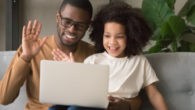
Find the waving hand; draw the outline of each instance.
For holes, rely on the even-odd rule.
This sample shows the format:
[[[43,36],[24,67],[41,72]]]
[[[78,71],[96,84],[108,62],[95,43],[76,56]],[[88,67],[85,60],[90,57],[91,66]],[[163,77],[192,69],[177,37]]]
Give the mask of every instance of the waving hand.
[[[46,37],[41,40],[38,40],[38,37],[40,33],[41,29],[41,24],[38,24],[38,22],[36,19],[32,25],[32,21],[29,21],[27,28],[26,26],[23,26],[22,37],[22,47],[23,51],[21,55],[21,57],[26,61],[30,61],[37,53],[38,55],[38,53],[45,42],[47,38]]]

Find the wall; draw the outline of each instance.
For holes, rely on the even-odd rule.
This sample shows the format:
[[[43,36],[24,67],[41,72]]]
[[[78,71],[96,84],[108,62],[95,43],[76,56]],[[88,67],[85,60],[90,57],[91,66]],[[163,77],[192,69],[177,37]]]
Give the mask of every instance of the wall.
[[[28,20],[32,20],[36,19],[41,23],[43,27],[40,36],[43,36],[52,35],[56,33],[56,20],[55,16],[60,4],[62,0],[20,0],[20,16],[19,14],[20,19],[19,24],[20,26],[19,31],[20,29],[20,34],[21,36],[22,26],[25,24],[27,24]],[[0,0],[0,14],[3,16],[0,16],[0,51],[5,49],[5,10],[6,6],[5,1],[7,0]],[[89,0],[91,1],[94,8],[94,12],[96,12],[102,4],[110,3],[109,2],[109,0]],[[122,0],[130,4],[134,7],[141,7],[142,0]],[[178,12],[183,5],[187,0],[176,0],[175,11]],[[88,31],[83,39],[86,41],[91,43],[89,39],[88,38]]]
[[[23,25],[27,25],[28,21],[37,19],[42,25],[42,28],[40,36],[41,37],[49,35],[53,35],[56,34],[56,13],[62,1],[63,0],[20,0],[19,3],[19,31],[21,37],[22,30]],[[0,51],[5,50],[6,41],[5,36],[6,36],[5,29],[6,23],[5,19],[6,15],[5,13],[6,5],[6,0],[0,0],[0,14],[3,16],[0,16]],[[103,4],[109,3],[109,0],[90,0],[94,8],[94,12],[95,12],[100,8],[97,8]],[[88,42],[91,43],[88,37],[89,32],[88,31],[83,39]],[[19,41],[21,41],[22,36],[21,38],[20,36]]]
[[[28,20],[32,20],[37,19],[41,24],[42,22],[42,33],[41,31],[40,37],[43,36],[52,35],[56,34],[56,20],[55,16],[60,4],[62,0],[22,0],[21,4],[21,8],[24,8],[19,10],[23,10],[24,11],[20,13],[23,13],[23,19],[21,19],[21,25],[25,24],[27,24]],[[100,9],[99,7],[104,4],[109,3],[109,0],[90,0],[94,8],[94,13],[95,13]],[[126,2],[127,2],[135,7],[141,7],[142,0],[122,0]],[[176,10],[178,10],[181,6],[182,8],[181,4],[182,6],[186,0],[177,0],[176,5]],[[86,34],[84,38],[82,39],[90,43],[92,43],[88,38],[89,32],[86,32]],[[21,27],[23,26],[19,26]],[[21,28],[20,30],[22,30]],[[151,44],[153,44],[152,42]]]
[[[142,3],[142,0],[121,0],[124,1],[130,4],[134,7],[141,7]],[[182,8],[180,7],[184,7],[183,6],[187,0],[176,0],[175,7],[175,11],[176,13]]]
[[[5,29],[6,27],[5,26],[5,21],[6,23],[5,18],[6,14],[5,16],[5,10],[6,2],[5,1],[7,0],[0,0],[0,15],[1,13],[0,20],[0,51],[5,50],[5,41],[6,43],[5,38]]]
[[[56,34],[56,13],[58,9],[60,6],[62,0],[23,0],[23,6],[20,8],[23,8],[23,23],[21,24],[27,24],[28,20],[32,20],[37,19],[42,25],[42,31],[40,35],[41,36],[53,35]],[[90,0],[94,8],[94,12],[95,12],[100,8],[97,8],[103,4],[108,3],[109,3],[109,0]],[[89,39],[88,38],[88,31],[83,39],[86,41],[91,43]]]
[[[94,8],[93,12],[94,10],[93,17],[101,7],[102,5],[110,3],[109,2],[109,0],[90,0],[93,6],[93,10]],[[89,31],[87,31],[85,36],[84,36],[83,40],[88,42],[92,44],[93,44],[88,37],[89,35]]]
[[[53,35],[56,30],[56,13],[59,6],[62,0],[23,0],[22,7],[20,8],[23,8],[23,20],[22,24],[27,25],[29,20],[35,21],[33,20],[37,19],[42,25],[42,28],[40,36],[42,36]]]

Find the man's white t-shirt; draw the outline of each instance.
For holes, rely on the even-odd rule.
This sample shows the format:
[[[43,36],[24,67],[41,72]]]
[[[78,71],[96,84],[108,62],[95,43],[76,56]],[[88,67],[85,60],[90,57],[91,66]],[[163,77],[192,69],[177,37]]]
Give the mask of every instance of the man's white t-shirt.
[[[110,56],[107,52],[102,52],[104,53],[100,53],[92,55],[85,59],[84,63],[96,64],[109,65],[110,69],[109,82],[109,95],[116,97],[131,98],[136,97],[141,89],[157,81],[158,81],[158,79],[154,71],[148,61],[146,57],[142,55],[138,55],[129,57],[118,58]]]

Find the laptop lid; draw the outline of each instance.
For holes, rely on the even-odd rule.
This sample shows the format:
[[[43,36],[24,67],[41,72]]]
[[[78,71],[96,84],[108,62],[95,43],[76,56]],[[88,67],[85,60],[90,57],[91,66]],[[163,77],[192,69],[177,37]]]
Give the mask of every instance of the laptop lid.
[[[59,61],[55,61],[43,60],[41,61],[40,70],[40,91],[39,98],[40,102],[45,103],[55,104],[66,105],[75,105],[87,107],[91,107],[106,108],[108,104],[108,98],[107,100],[108,92],[109,68],[109,67],[105,65],[90,64],[78,63],[74,63]]]

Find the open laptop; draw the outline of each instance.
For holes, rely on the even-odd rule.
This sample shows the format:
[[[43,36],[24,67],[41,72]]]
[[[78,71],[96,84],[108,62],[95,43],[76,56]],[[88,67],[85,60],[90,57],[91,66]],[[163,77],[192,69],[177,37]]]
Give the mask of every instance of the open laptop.
[[[45,103],[55,104],[66,105],[74,105],[87,107],[91,107],[106,108],[108,104],[108,98],[107,100],[108,92],[109,68],[109,67],[105,65],[90,64],[76,63],[57,61],[42,60],[41,62],[40,69],[40,94],[39,98],[40,102]]]

